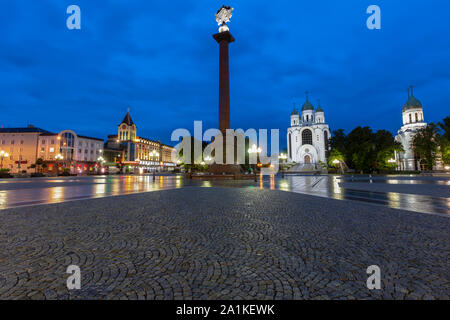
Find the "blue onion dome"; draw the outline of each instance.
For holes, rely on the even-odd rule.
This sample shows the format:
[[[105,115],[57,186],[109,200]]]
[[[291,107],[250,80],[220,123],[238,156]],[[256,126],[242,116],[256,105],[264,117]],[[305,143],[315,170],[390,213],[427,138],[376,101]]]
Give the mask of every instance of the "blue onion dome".
[[[323,114],[324,111],[321,106],[320,103],[320,98],[318,101],[318,105],[316,111],[317,112],[322,112]]]
[[[314,110],[314,109],[313,105],[309,102],[308,97],[308,91],[304,92],[306,93],[306,100],[302,107],[302,112],[308,110]]]
[[[295,115],[299,115],[299,113],[295,106],[295,101],[293,104],[293,109],[291,113],[291,116]]]
[[[412,85],[408,90],[408,99],[407,101],[403,107],[402,111],[404,112],[408,110],[418,108],[422,108],[422,104],[421,103],[414,95]]]

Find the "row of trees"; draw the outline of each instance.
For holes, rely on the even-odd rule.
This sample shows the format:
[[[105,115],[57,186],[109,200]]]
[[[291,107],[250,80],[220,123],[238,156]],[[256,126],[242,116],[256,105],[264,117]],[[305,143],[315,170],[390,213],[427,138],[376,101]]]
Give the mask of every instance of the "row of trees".
[[[445,166],[450,164],[450,117],[445,117],[443,121],[436,124],[431,122],[428,126],[423,128],[416,133],[412,142],[414,151],[419,157],[421,162],[427,170],[432,170],[435,165],[438,158],[441,157],[441,160]]]
[[[329,166],[335,166],[334,162],[336,159],[345,164],[346,167],[353,168],[359,172],[385,171],[394,169],[395,163],[388,161],[394,157],[394,152],[403,150],[401,144],[395,140],[391,132],[385,130],[381,130],[374,132],[368,127],[357,127],[346,135],[343,129],[335,130],[330,141],[331,151],[329,158]]]
[[[402,145],[395,140],[391,132],[385,130],[381,130],[374,132],[368,127],[357,127],[348,134],[342,129],[334,131],[330,141],[331,151],[329,155],[329,165],[336,167],[335,160],[343,163],[345,167],[354,169],[359,172],[377,172],[394,170],[397,164],[390,159],[394,159],[395,151],[399,152],[403,151]],[[416,133],[412,142],[413,150],[424,166],[426,170],[432,170],[435,165],[438,158],[440,157],[444,165],[450,165],[450,117],[446,117],[443,121],[437,124],[431,123],[427,126],[421,129]]]

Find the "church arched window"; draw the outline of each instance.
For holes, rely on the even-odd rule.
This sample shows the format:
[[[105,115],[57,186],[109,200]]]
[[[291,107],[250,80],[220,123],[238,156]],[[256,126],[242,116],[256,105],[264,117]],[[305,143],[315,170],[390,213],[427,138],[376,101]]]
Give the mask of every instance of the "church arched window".
[[[328,151],[329,149],[329,143],[328,132],[326,131],[324,131],[324,140],[325,150]]]
[[[412,123],[412,116],[413,115],[409,114],[409,122]]]
[[[311,130],[307,129],[304,129],[302,133],[302,145],[308,144],[312,145],[312,134]]]
[[[291,141],[291,133],[289,133],[289,139],[288,137],[289,147],[289,158],[292,158],[291,153],[292,148]]]
[[[418,122],[419,120],[418,115],[419,114],[415,113],[415,121]]]

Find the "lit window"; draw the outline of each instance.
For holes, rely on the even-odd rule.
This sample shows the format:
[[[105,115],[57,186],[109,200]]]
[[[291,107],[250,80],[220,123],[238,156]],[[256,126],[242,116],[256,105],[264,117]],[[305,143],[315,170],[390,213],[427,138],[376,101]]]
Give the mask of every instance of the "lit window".
[[[52,147],[50,147],[49,151],[52,152],[54,152],[55,149]]]

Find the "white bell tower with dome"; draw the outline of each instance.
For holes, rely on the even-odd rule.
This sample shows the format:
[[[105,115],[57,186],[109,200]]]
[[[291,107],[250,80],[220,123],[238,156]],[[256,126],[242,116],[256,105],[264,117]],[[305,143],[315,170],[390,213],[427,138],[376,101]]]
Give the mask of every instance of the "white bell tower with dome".
[[[420,166],[419,159],[414,153],[412,143],[415,135],[417,131],[427,126],[427,124],[424,120],[424,117],[422,104],[414,95],[413,86],[408,87],[408,99],[402,109],[402,126],[396,135],[395,140],[401,143],[404,150],[403,152],[396,152],[395,156],[397,164],[397,169],[401,171],[416,171],[421,170]]]

